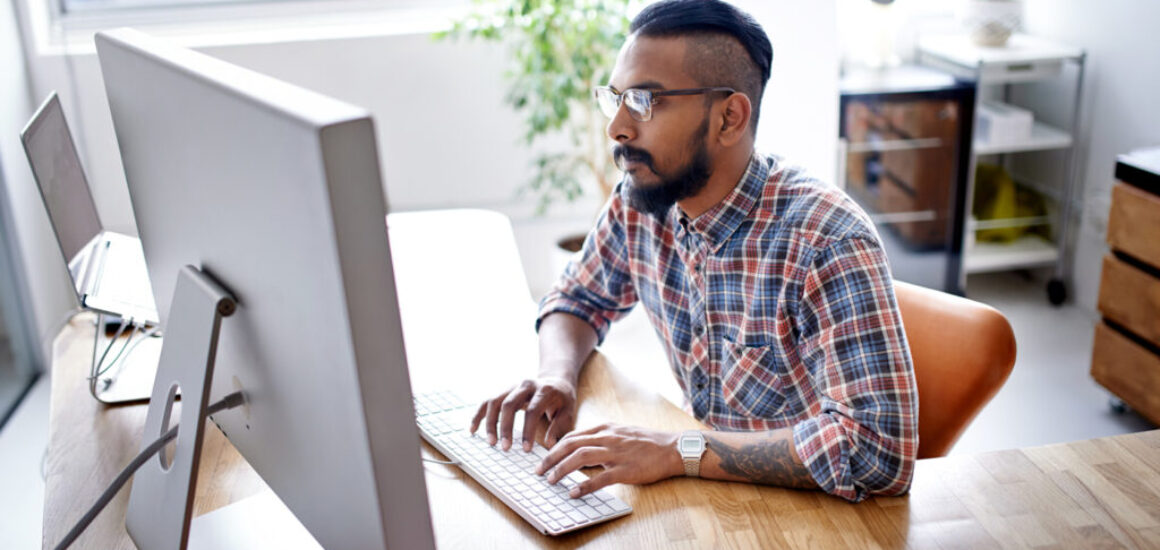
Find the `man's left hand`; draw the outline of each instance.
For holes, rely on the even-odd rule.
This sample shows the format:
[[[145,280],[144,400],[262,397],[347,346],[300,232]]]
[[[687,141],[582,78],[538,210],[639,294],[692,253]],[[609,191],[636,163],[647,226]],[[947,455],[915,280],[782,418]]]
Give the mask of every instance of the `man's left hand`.
[[[684,474],[684,469],[677,445],[679,434],[628,426],[606,424],[585,430],[570,433],[553,446],[537,470],[537,474],[544,474],[550,483],[555,483],[571,472],[583,467],[602,466],[604,471],[593,477],[582,482],[570,492],[570,497],[577,498],[614,483],[645,484]]]

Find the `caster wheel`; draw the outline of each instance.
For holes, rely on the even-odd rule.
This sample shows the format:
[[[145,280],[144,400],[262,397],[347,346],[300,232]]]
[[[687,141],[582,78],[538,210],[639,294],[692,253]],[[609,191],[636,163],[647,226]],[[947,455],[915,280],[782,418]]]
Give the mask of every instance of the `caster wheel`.
[[[1125,414],[1128,410],[1128,406],[1120,399],[1113,396],[1114,397],[1109,397],[1108,404],[1112,412],[1119,415]]]
[[[1053,305],[1057,306],[1062,304],[1066,300],[1067,294],[1065,285],[1060,279],[1052,279],[1047,286],[1047,291],[1049,302]]]

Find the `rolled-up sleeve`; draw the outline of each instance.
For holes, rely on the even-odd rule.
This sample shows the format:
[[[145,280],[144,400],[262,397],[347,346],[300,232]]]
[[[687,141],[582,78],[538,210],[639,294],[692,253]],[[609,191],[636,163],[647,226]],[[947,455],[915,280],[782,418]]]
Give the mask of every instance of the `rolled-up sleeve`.
[[[842,239],[818,250],[802,288],[799,322],[800,357],[820,395],[821,413],[794,425],[795,448],[816,481],[827,492],[854,502],[873,494],[896,495],[907,492],[911,482],[918,443],[917,420],[918,405],[911,358],[884,253],[873,237],[859,236]]]
[[[545,316],[558,312],[569,313],[585,321],[593,327],[602,343],[612,322],[626,315],[638,301],[629,268],[623,197],[618,188],[604,208],[595,226],[588,234],[581,250],[574,255],[552,289],[541,301],[536,326],[537,332]]]

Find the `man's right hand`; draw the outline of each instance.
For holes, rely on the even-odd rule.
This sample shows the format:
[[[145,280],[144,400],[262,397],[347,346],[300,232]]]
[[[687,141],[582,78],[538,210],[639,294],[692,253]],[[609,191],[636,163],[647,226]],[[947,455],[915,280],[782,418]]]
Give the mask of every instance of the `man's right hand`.
[[[530,380],[526,380],[507,391],[481,404],[471,423],[470,431],[474,434],[482,420],[490,445],[495,445],[498,439],[504,452],[511,448],[514,421],[517,411],[525,410],[522,440],[525,451],[530,451],[537,432],[544,430],[544,444],[551,448],[557,441],[574,428],[577,408],[577,394],[575,386],[565,378],[541,377]]]

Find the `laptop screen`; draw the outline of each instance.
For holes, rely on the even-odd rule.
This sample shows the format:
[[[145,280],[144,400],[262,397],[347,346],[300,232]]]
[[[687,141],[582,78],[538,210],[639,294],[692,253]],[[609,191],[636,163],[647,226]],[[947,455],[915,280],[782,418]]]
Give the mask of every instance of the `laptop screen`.
[[[54,91],[45,102],[21,134],[23,144],[53,227],[67,264],[103,229],[58,97]]]

